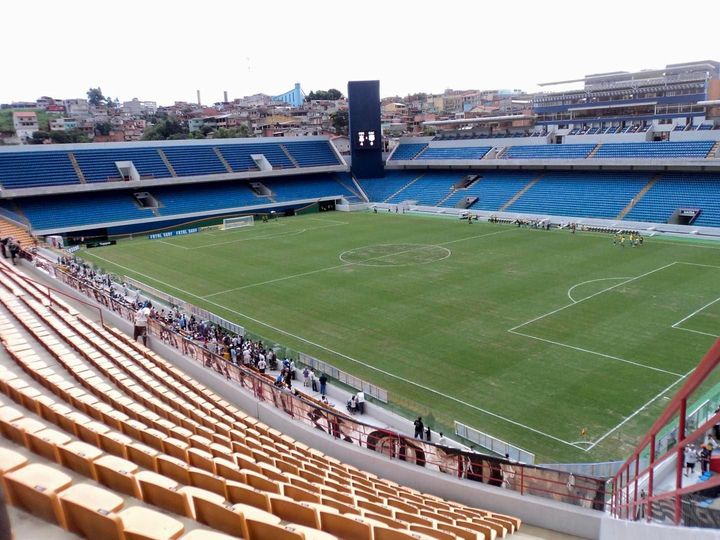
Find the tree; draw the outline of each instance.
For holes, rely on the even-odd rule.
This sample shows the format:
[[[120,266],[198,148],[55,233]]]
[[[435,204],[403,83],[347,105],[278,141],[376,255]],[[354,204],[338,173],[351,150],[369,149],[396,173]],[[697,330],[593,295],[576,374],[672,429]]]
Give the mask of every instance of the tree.
[[[46,131],[37,131],[32,134],[32,137],[27,140],[28,144],[43,144],[45,140],[50,139],[50,134]]]
[[[186,125],[174,118],[168,117],[158,121],[157,123],[146,130],[143,136],[143,140],[170,140],[191,138]]]
[[[311,91],[306,97],[306,101],[321,100],[338,100],[344,97],[342,93],[336,89],[332,88],[328,90]]]
[[[241,125],[236,128],[220,128],[211,133],[212,138],[216,139],[227,138],[244,138],[253,137],[249,127],[246,125]]]
[[[342,134],[347,135],[348,131],[348,110],[340,110],[335,113],[331,114],[332,124],[334,129],[337,134]]]
[[[101,105],[106,102],[106,99],[102,92],[101,87],[95,88],[90,88],[87,92],[88,101],[90,105],[97,107]]]
[[[100,122],[95,125],[95,130],[98,135],[101,135],[106,136],[110,134],[111,128],[111,124],[108,122]]]

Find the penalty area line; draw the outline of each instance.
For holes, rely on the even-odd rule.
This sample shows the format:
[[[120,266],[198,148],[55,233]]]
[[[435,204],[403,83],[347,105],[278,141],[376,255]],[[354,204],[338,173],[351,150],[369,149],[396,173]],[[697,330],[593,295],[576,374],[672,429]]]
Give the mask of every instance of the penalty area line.
[[[143,273],[137,271],[96,254],[91,254],[91,256],[104,261],[126,271],[150,280],[197,299],[202,300],[219,308],[272,330],[276,332],[347,360],[384,375],[459,404],[515,426],[565,445],[579,449],[583,449],[573,443],[488,410],[466,402],[425,385],[415,382],[362,361],[277,327],[266,322],[223,305],[207,299]]]

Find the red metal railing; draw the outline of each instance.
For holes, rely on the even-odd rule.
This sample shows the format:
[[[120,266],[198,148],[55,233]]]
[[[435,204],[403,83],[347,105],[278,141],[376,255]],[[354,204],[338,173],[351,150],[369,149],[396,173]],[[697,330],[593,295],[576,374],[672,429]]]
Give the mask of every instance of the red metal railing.
[[[616,517],[623,519],[642,519],[662,521],[671,521],[676,524],[683,524],[683,497],[701,492],[720,486],[720,475],[713,475],[708,479],[686,487],[682,486],[685,461],[685,448],[690,444],[704,442],[705,436],[720,420],[720,413],[717,413],[689,433],[686,421],[688,401],[720,364],[720,340],[717,340],[639,443],[633,453],[620,468],[611,483],[612,491],[610,506],[611,513]],[[656,455],[656,441],[661,429],[677,425],[677,441],[676,445],[660,455]],[[659,494],[656,479],[659,467],[674,459],[674,476],[673,487]],[[648,465],[641,468],[641,457],[648,456]],[[647,484],[647,489],[639,487]]]

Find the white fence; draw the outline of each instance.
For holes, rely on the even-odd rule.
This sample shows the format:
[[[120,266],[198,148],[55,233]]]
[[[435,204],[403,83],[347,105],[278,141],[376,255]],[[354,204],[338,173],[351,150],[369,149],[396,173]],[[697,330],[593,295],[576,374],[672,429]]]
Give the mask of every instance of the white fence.
[[[535,464],[535,455],[523,449],[501,440],[456,421],[455,422],[455,434],[482,447],[502,456],[508,455],[511,460],[527,464]]]
[[[362,391],[367,395],[386,403],[388,402],[388,391],[351,375],[327,363],[300,352],[299,355],[299,360],[301,364],[309,366],[318,371],[323,372],[330,377],[339,381],[351,387]]]

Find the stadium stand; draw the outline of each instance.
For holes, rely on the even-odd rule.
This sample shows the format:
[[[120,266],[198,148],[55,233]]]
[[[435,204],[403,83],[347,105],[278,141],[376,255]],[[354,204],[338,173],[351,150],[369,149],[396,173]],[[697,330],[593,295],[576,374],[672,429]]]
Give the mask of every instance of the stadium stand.
[[[353,197],[358,198],[356,194],[340,183],[337,177],[326,175],[305,175],[300,182],[292,177],[283,179],[279,178],[264,181],[263,184],[269,188],[273,193],[272,198],[276,201],[289,201],[303,199],[313,199],[322,196],[339,195],[345,197]]]
[[[688,142],[662,142],[602,144],[593,157],[598,158],[641,158],[645,159],[662,158],[705,158],[713,146],[715,141],[690,141]]]
[[[622,209],[652,177],[652,173],[631,173],[553,172],[546,174],[516,201],[507,210],[525,213],[539,213],[565,216],[614,218]]]
[[[359,179],[358,182],[367,195],[370,201],[377,202],[383,202],[409,182],[422,175],[422,171],[397,171],[387,170],[385,178],[369,179]]]
[[[219,146],[219,150],[234,171],[239,172],[253,170],[258,170],[257,166],[250,156],[254,154],[263,154],[274,168],[290,168],[294,166],[288,157],[283,151],[278,143],[266,143],[262,144],[231,144]]]
[[[433,206],[438,204],[443,198],[449,195],[454,183],[458,182],[466,173],[461,171],[451,172],[439,172],[431,171],[425,173],[418,181],[409,185],[389,198],[386,202],[397,203],[405,201],[417,201],[417,204]]]
[[[22,211],[35,229],[59,228],[74,226],[84,226],[108,222],[147,218],[152,216],[149,209],[143,210],[134,201],[131,194],[127,192],[93,192],[75,195],[55,195],[47,197],[31,197],[22,199],[21,204]]]
[[[419,155],[412,159],[434,160],[445,159],[482,159],[492,148],[488,146],[483,146],[479,147],[428,147]]]
[[[455,207],[460,200],[468,196],[478,197],[478,201],[469,208],[492,211],[498,210],[532,179],[539,175],[535,171],[481,171],[479,179],[468,188],[458,190],[441,204],[446,207]]]
[[[305,141],[285,143],[284,145],[292,157],[297,163],[299,167],[311,167],[333,165],[338,165],[340,162],[330,146],[330,142],[318,140],[319,141]]]
[[[178,176],[186,176],[210,174],[220,174],[227,173],[227,171],[215,152],[213,147],[205,146],[178,146],[164,148],[163,151],[167,157]]]
[[[395,150],[392,155],[391,160],[409,160],[413,159],[420,153],[429,146],[426,144],[402,143]]]
[[[246,182],[222,182],[161,187],[153,190],[153,194],[161,205],[158,211],[160,215],[169,216],[201,211],[218,210],[269,203],[269,198],[259,196],[249,189]]]
[[[495,538],[514,533],[521,525],[520,519],[455,503],[384,480],[318,452],[248,416],[151,351],[135,343],[116,330],[94,323],[57,298],[50,305],[40,289],[0,262],[0,326],[3,330],[2,343],[16,367],[0,366],[0,391],[16,403],[11,407],[5,397],[0,402],[0,431],[5,439],[0,450],[0,469],[12,504],[86,538],[177,538],[187,529],[196,529],[184,538],[202,538],[202,525],[251,540],[266,538],[396,538]],[[37,453],[28,460],[26,449]],[[171,516],[148,507],[158,507]]]
[[[561,145],[536,145],[510,146],[502,156],[505,159],[579,159],[586,158],[595,147],[593,144],[563,144]]]
[[[630,220],[645,221],[665,223],[678,208],[694,208],[701,209],[701,213],[694,221],[693,225],[716,227],[720,226],[720,193],[718,189],[720,182],[720,174],[664,173],[659,181],[654,184],[645,195],[625,217]]]
[[[79,183],[79,179],[67,153],[63,151],[54,151],[50,152],[0,153],[0,186],[6,189],[22,187],[32,187],[46,185],[59,185]]]
[[[73,153],[87,182],[104,182],[110,180],[120,180],[120,174],[115,163],[119,161],[132,161],[141,177],[158,178],[168,178],[172,176],[156,148],[129,148],[97,149],[78,150]]]

